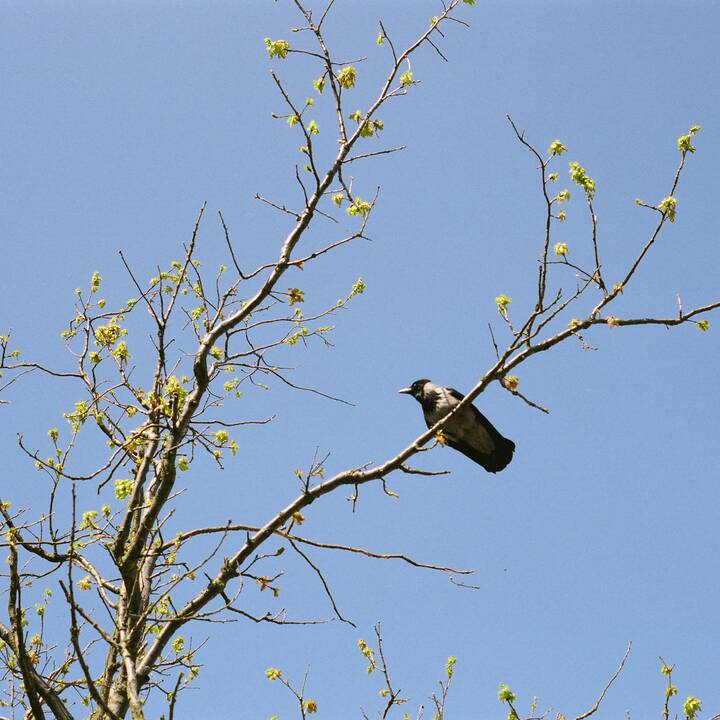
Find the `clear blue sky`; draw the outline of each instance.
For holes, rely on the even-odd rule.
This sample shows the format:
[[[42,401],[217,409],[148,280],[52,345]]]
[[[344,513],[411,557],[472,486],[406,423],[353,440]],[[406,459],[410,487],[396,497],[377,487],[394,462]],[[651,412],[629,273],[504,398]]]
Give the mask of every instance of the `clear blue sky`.
[[[278,628],[241,625],[194,628],[195,642],[209,635],[197,690],[183,696],[180,717],[291,718],[283,689],[264,679],[264,668],[276,665],[296,679],[310,665],[309,695],[318,699],[321,717],[359,717],[358,705],[372,711],[380,685],[366,674],[355,643],[381,619],[394,679],[412,699],[411,712],[428,696],[450,653],[459,658],[448,718],[500,717],[497,683],[509,683],[526,711],[533,695],[567,716],[589,708],[631,639],[635,647],[626,671],[607,699],[602,716],[657,717],[663,697],[658,655],[676,664],[680,698],[693,693],[705,701],[704,719],[720,711],[718,458],[720,317],[710,329],[597,329],[590,337],[596,352],[570,343],[519,368],[523,391],[553,410],[547,417],[492,387],[477,404],[518,447],[514,463],[499,476],[488,475],[459,454],[439,449],[421,460],[426,467],[452,469],[448,478],[392,477],[399,502],[367,487],[354,516],[342,495],[320,503],[307,514],[306,535],[477,569],[478,592],[457,588],[445,578],[399,565],[314,554],[331,582],[340,607],[359,627]],[[373,243],[357,244],[292,277],[315,308],[334,300],[361,274],[369,289],[338,321],[333,350],[293,348],[296,378],[357,402],[354,409],[278,388],[248,396],[236,411],[246,417],[278,413],[275,425],[239,435],[241,451],[224,473],[188,472],[179,523],[260,522],[295,493],[293,468],[307,465],[316,447],[331,454],[327,471],[390,457],[423,428],[419,407],[395,391],[420,376],[467,390],[492,362],[487,321],[499,326],[493,300],[500,291],[512,296],[516,316],[530,308],[543,219],[533,162],[511,133],[504,116],[508,112],[542,150],[557,136],[571,149],[557,169],[566,177],[566,158],[580,161],[595,179],[606,276],[619,277],[648,235],[653,219],[633,198],[656,202],[666,195],[677,160],[676,138],[694,122],[704,126],[680,189],[677,222],[668,228],[615,314],[675,314],[678,292],[687,308],[720,296],[716,213],[720,143],[717,34],[720,11],[714,2],[480,2],[461,12],[472,28],[447,27],[447,65],[427,49],[412,64],[419,85],[381,114],[387,128],[378,147],[406,143],[408,151],[355,169],[360,195],[383,189],[371,228]],[[122,301],[134,294],[117,258],[121,248],[143,278],[178,255],[202,201],[210,203],[200,254],[210,267],[226,261],[214,212],[222,208],[246,266],[274,257],[287,220],[252,199],[255,191],[284,202],[297,202],[292,171],[300,136],[269,113],[285,111],[270,78],[263,37],[298,39],[287,30],[300,22],[289,2],[259,2],[4,2],[0,42],[3,72],[0,183],[3,284],[0,325],[13,327],[23,353],[58,365],[66,362],[58,334],[72,312],[73,290],[100,269],[109,301]],[[338,2],[326,31],[340,57],[370,56],[359,68],[358,108],[374,93],[389,56],[374,44],[380,17],[400,46],[423,29],[439,5],[425,0]],[[16,430],[38,444],[76,397],[74,389],[33,380],[0,411],[3,488],[29,504],[42,493],[37,476],[15,448]],[[291,617],[331,616],[314,574],[289,560],[281,597],[271,608],[287,607]],[[576,192],[559,235],[579,258],[589,253],[586,219]],[[317,67],[295,58],[276,67],[297,98],[309,95]],[[315,113],[329,152],[331,119],[323,98]],[[332,238],[330,224],[316,223],[310,244]],[[271,601],[249,589],[250,606],[262,612]]]

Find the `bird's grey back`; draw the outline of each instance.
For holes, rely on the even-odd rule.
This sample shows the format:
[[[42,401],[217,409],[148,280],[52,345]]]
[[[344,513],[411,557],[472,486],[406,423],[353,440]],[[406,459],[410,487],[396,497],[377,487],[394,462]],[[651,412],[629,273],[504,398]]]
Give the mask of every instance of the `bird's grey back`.
[[[476,415],[477,411],[472,405],[468,405],[450,419],[444,429],[445,435],[452,439],[468,442],[483,453],[491,453],[495,446],[493,439],[485,427],[477,422]],[[431,427],[460,403],[461,399],[452,395],[447,388],[429,382],[424,385],[424,397],[422,403],[424,417],[428,426]]]

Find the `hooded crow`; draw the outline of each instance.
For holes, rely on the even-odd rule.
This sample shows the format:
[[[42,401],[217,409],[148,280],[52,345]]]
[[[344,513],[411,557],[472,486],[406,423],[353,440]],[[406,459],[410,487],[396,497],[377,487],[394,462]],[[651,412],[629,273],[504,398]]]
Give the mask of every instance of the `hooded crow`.
[[[457,413],[445,426],[443,430],[447,445],[459,451],[480,465],[489,472],[495,473],[505,468],[512,460],[515,444],[510,440],[502,436],[480,411],[470,403]],[[454,389],[440,386],[426,379],[416,380],[410,387],[399,390],[400,393],[412,395],[422,406],[424,418],[428,429],[451,411],[464,399],[464,395]]]

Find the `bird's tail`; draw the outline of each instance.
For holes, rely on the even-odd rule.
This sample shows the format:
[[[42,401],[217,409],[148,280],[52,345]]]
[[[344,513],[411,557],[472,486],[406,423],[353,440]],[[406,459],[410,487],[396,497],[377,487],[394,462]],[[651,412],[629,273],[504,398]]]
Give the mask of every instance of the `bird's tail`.
[[[515,448],[515,443],[507,438],[500,437],[497,442],[493,452],[488,455],[484,456],[483,467],[488,471],[494,473],[501,471],[511,462]]]
[[[494,444],[493,448],[491,452],[483,452],[469,443],[463,441],[453,437],[448,437],[446,441],[448,445],[462,453],[480,465],[487,471],[493,473],[501,471],[511,462],[515,448],[515,444],[510,439],[505,438],[495,431]]]

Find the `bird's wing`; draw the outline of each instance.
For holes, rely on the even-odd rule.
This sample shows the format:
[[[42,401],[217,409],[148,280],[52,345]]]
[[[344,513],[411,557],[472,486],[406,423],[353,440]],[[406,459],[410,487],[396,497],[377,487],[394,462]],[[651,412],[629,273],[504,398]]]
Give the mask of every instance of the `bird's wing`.
[[[474,404],[471,403],[466,406],[469,418],[471,412],[475,421],[480,424],[489,435],[496,443],[499,439],[506,440],[485,416],[480,411]],[[450,396],[459,401],[463,400],[465,396],[454,388],[447,388],[447,391]]]
[[[489,453],[485,453],[481,452],[468,443],[450,436],[446,436],[446,441],[447,445],[462,453],[480,465],[487,471],[493,473],[499,472],[507,466],[512,459],[514,445],[511,441],[507,441],[511,447],[507,446],[497,446]]]
[[[448,445],[461,452],[485,468],[488,472],[497,472],[507,466],[510,462],[514,453],[515,445],[512,441],[502,436],[487,418],[473,405],[469,404],[457,417],[450,421],[446,427],[445,433]],[[456,400],[464,400],[464,395],[452,388],[448,388],[448,394]]]

